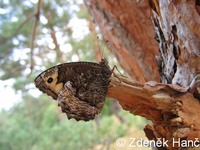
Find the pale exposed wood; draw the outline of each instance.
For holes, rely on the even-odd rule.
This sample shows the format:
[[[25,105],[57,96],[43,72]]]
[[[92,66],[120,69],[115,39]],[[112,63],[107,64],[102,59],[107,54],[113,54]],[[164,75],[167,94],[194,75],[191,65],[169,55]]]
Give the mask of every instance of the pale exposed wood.
[[[166,140],[182,138],[180,139],[191,139],[195,140],[195,138],[200,138],[200,125],[198,119],[200,115],[200,104],[198,100],[194,98],[192,94],[187,92],[189,88],[185,88],[175,85],[158,83],[154,81],[145,83],[140,83],[136,81],[133,81],[127,78],[115,74],[111,77],[111,81],[108,93],[108,97],[116,98],[124,109],[135,115],[139,115],[145,117],[153,122],[153,127],[147,126],[148,130],[152,130],[152,134],[147,136],[152,136],[158,138],[165,138]],[[169,141],[169,145],[173,145]]]
[[[197,73],[200,72],[200,41],[200,19],[199,14],[195,6],[195,0],[185,1],[180,0],[166,1],[165,0],[155,1],[150,0],[152,9],[152,14],[156,31],[158,41],[160,42],[159,48],[161,53],[160,57],[162,65],[161,71],[162,75],[162,82],[169,83],[178,84],[184,87],[188,86],[191,82]]]

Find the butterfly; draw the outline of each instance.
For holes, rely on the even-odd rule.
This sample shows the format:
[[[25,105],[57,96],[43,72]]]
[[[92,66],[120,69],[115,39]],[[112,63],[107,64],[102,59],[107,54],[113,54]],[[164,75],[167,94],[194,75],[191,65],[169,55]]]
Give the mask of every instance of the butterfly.
[[[104,103],[108,89],[110,81],[109,79],[112,73],[112,71],[110,68],[106,59],[101,59],[100,63],[86,62],[76,62],[66,63],[51,67],[40,74],[35,78],[35,84],[38,89],[44,93],[50,96],[58,102],[58,106],[61,108],[62,112],[66,114],[69,119],[73,118],[78,121],[78,120],[82,120],[87,121],[95,118],[96,115],[100,113]]]

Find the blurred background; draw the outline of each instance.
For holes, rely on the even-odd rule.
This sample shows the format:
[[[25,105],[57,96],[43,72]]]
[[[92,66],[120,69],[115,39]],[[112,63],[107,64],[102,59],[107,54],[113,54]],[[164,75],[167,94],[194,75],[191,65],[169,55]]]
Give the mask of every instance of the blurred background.
[[[55,0],[51,1],[47,0],[40,1],[36,0],[1,0],[0,3],[0,149],[3,150],[56,150],[71,150],[78,149],[82,150],[103,149],[124,149],[116,146],[115,142],[119,137],[144,138],[144,134],[142,130],[147,123],[146,120],[138,116],[134,116],[128,112],[121,109],[117,101],[113,99],[106,99],[106,102],[101,113],[95,120],[87,122],[71,120],[68,120],[66,115],[62,114],[55,101],[50,97],[40,92],[34,85],[34,78],[40,73],[49,67],[62,63],[67,62],[86,61],[99,62],[102,56],[102,48],[103,50],[103,57],[107,58],[111,67],[117,65],[123,74],[123,69],[118,65],[117,61],[105,46],[107,44],[102,37],[98,28],[90,17],[82,0]]]

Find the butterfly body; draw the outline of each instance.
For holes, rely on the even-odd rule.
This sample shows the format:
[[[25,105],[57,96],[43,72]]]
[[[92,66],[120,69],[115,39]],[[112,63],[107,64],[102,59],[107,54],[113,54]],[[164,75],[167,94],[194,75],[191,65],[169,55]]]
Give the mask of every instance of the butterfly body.
[[[85,62],[81,62],[67,63],[55,66],[50,68],[38,75],[35,80],[35,84],[38,89],[52,97],[53,99],[58,101],[58,104],[61,108],[63,112],[67,114],[68,118],[73,118],[77,120],[89,120],[94,118],[96,114],[98,114],[103,106],[104,102],[107,92],[109,83],[109,79],[112,73],[112,72],[108,65],[106,59],[101,59],[103,60],[99,63]]]

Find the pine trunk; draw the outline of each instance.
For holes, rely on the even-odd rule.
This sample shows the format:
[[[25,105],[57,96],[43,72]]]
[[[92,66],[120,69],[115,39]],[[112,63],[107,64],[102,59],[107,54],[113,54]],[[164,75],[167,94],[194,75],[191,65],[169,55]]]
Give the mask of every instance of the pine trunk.
[[[195,140],[195,138],[200,138],[200,121],[198,120],[200,115],[199,92],[199,88],[198,81],[200,69],[200,61],[199,57],[200,53],[200,31],[199,2],[192,0],[148,0],[125,0],[121,1],[105,0],[85,0],[85,3],[90,13],[100,28],[106,40],[109,40],[110,50],[114,53],[122,67],[130,76],[135,82],[117,75],[112,77],[108,95],[110,97],[116,98],[120,103],[124,109],[129,111],[134,114],[142,116],[152,121],[153,125],[147,125],[144,130],[149,140],[157,140],[161,138],[169,141],[167,146],[165,145],[160,149],[185,149],[184,146],[173,143],[173,141]],[[187,147],[192,146],[187,144]]]

